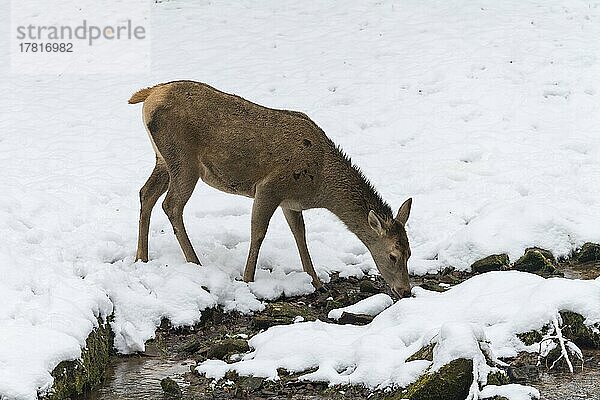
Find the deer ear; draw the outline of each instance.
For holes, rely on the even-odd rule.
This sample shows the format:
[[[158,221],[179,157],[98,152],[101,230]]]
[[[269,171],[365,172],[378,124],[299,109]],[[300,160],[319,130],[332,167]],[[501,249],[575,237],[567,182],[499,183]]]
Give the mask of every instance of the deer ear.
[[[396,215],[395,220],[399,222],[403,225],[405,225],[409,217],[412,203],[412,198],[409,198],[403,203],[399,209],[397,216]]]
[[[368,216],[368,221],[371,228],[380,235],[383,235],[385,231],[384,232],[383,224],[381,220],[373,210],[370,210]]]

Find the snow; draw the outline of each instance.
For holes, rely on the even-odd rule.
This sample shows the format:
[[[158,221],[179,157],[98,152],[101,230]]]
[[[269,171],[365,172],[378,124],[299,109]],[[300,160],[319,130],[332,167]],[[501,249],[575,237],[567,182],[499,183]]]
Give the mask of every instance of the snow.
[[[540,394],[538,390],[534,388],[516,384],[509,384],[507,385],[498,386],[494,385],[489,385],[483,388],[480,395],[482,399],[491,398],[497,396],[501,396],[511,400],[528,400],[540,398]]]
[[[379,293],[362,300],[352,305],[345,307],[331,310],[328,314],[328,318],[338,320],[342,315],[345,312],[353,314],[364,314],[374,316],[380,313],[385,309],[389,307],[394,303],[392,299],[388,294]]]
[[[273,327],[251,338],[249,344],[253,350],[236,363],[228,364],[219,360],[207,360],[195,369],[209,377],[220,378],[229,370],[234,370],[241,374],[278,379],[278,368],[299,372],[317,368],[314,372],[302,375],[300,379],[328,382],[332,384],[362,384],[372,388],[405,387],[427,370],[434,372],[455,358],[473,359],[475,377],[469,399],[475,399],[480,395],[479,386],[485,386],[488,374],[503,364],[498,358],[511,357],[522,351],[534,351],[538,346],[526,346],[517,338],[516,334],[539,329],[559,318],[559,311],[566,310],[584,315],[586,324],[600,324],[600,278],[592,281],[557,278],[545,279],[536,275],[514,271],[488,273],[476,276],[442,293],[413,288],[414,297],[400,300],[377,316],[369,325],[363,326],[329,324],[320,321]],[[408,357],[430,343],[435,344],[432,362],[422,360],[406,362]],[[535,394],[534,389],[509,387],[519,399],[528,391]],[[486,357],[493,361],[495,365],[487,365]],[[492,393],[493,387],[483,393]]]
[[[173,79],[195,79],[268,106],[304,111],[350,154],[394,209],[410,196],[415,200],[407,227],[412,249],[410,272],[420,274],[451,266],[466,270],[474,260],[492,253],[507,252],[514,261],[531,244],[546,248],[558,256],[566,255],[586,241],[600,242],[596,221],[600,212],[600,107],[598,100],[600,6],[574,0],[557,2],[531,1],[432,3],[382,1],[345,3],[343,7],[325,2],[210,3],[175,0],[151,3],[151,73],[140,74],[135,66],[97,74],[66,69],[61,73],[25,74],[9,70],[8,39],[0,39],[0,161],[2,165],[0,207],[0,396],[30,400],[53,384],[49,372],[62,360],[78,358],[87,334],[113,310],[117,349],[124,354],[142,350],[163,317],[180,326],[198,322],[203,308],[217,306],[249,313],[264,308],[263,300],[313,291],[301,268],[295,244],[281,213],[276,213],[260,253],[256,283],[247,285],[239,281],[248,249],[251,200],[220,193],[200,183],[185,211],[186,228],[204,266],[186,265],[168,221],[157,204],[151,223],[149,264],[134,263],[139,191],[153,167],[154,155],[141,123],[140,108],[125,104],[134,90]],[[318,329],[323,343],[300,340],[295,346],[313,345],[320,354],[333,354],[349,343],[344,361],[362,360],[348,377],[373,384],[410,382],[428,366],[416,361],[409,370],[401,362],[411,338],[413,320],[407,319],[403,339],[366,335],[357,346],[356,335],[375,330],[379,322],[367,327],[336,327],[317,322],[294,324],[311,335]],[[306,211],[307,240],[318,275],[327,283],[330,273],[356,277],[377,272],[365,247],[325,210]],[[479,319],[484,311],[491,326],[483,330],[499,355],[513,353],[516,347],[492,319],[502,317],[511,303],[483,311],[474,299],[470,316]],[[417,290],[417,298],[400,302],[375,319],[382,321],[427,299],[439,298]],[[518,315],[504,325],[536,326],[556,308],[533,305],[540,314],[531,322]],[[10,2],[0,2],[0,38],[10,38]],[[121,12],[126,1],[103,2],[101,16],[128,17]],[[42,17],[60,21],[63,10],[49,2],[38,2],[50,7]],[[335,381],[340,364],[324,365],[320,373]],[[392,379],[376,362],[394,357]],[[447,316],[432,309],[431,319],[443,318],[430,327],[436,333]],[[569,304],[586,311],[594,297]],[[538,287],[531,277],[522,277],[535,290],[554,285],[551,281]],[[552,292],[530,294],[558,304]],[[339,332],[342,337],[333,341],[328,335]],[[306,364],[304,359],[296,359],[295,368]]]

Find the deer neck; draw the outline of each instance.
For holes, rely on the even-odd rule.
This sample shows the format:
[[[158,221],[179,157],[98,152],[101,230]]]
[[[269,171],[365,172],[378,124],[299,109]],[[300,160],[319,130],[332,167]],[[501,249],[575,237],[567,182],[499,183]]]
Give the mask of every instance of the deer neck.
[[[324,176],[323,187],[324,193],[322,206],[330,211],[335,215],[370,249],[377,239],[377,233],[369,226],[368,219],[369,210],[372,210],[384,219],[393,219],[393,214],[391,209],[357,167],[353,165],[348,157],[336,147],[332,159],[328,166],[327,172]]]

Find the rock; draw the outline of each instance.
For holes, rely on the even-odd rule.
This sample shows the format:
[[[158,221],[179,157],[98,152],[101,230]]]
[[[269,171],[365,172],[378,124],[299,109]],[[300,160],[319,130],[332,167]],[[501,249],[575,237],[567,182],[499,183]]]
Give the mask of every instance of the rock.
[[[561,331],[563,336],[582,348],[600,348],[600,324],[590,326],[586,325],[584,317],[579,314],[569,311],[562,310],[560,314],[562,320]],[[517,335],[522,342],[527,345],[537,344],[552,330],[551,325],[547,325],[538,331],[533,330],[523,333]]]
[[[537,247],[530,247],[525,250],[525,253],[530,250],[539,252],[548,260],[554,265],[557,263],[556,259],[552,253],[548,250]]]
[[[507,254],[494,254],[486,257],[475,262],[471,266],[471,271],[474,273],[483,273],[493,271],[499,271],[507,269],[509,265],[509,258]]]
[[[516,383],[529,382],[527,381],[536,380],[538,377],[540,372],[538,366],[534,365],[524,365],[520,366],[510,366],[507,371],[508,372],[508,376],[511,382]]]
[[[257,391],[261,388],[264,380],[263,378],[249,376],[247,377],[240,377],[237,385],[243,392],[250,393]]]
[[[316,319],[315,314],[308,307],[302,307],[292,304],[284,302],[277,302],[273,303],[269,303],[264,311],[254,317],[252,323],[253,326],[258,329],[266,329],[272,326],[287,324],[291,324],[297,316],[301,316],[307,321]]]
[[[412,384],[404,391],[393,396],[389,400],[398,400],[407,398],[411,400],[452,400],[463,399],[467,397],[473,380],[473,364],[472,360],[462,359],[457,359],[443,366],[439,371],[429,374],[425,374]]]
[[[447,289],[441,286],[436,282],[432,281],[426,281],[418,285],[422,288],[430,291],[443,292]]]
[[[227,357],[233,354],[240,353],[244,353],[250,350],[247,341],[242,339],[237,339],[229,338],[227,339],[221,340],[212,345],[206,352],[206,357],[210,359],[219,359],[223,360]]]
[[[510,383],[510,379],[508,375],[503,371],[497,371],[489,374],[488,373],[487,380],[487,384],[490,385],[494,385],[499,386],[503,385],[508,384]]]
[[[593,261],[600,261],[600,244],[586,242],[577,253],[575,259],[579,262],[583,263]]]
[[[513,265],[513,269],[520,271],[533,273],[544,276],[558,275],[563,276],[556,268],[553,261],[554,257],[550,259],[544,256],[543,252],[536,248],[529,248],[522,257],[517,260]]]
[[[192,354],[198,351],[202,348],[202,344],[198,338],[195,337],[185,343],[179,348],[179,352],[190,354]]]
[[[424,360],[433,361],[433,350],[435,346],[434,344],[430,344],[422,348],[406,359],[406,362],[414,361],[419,360]]]
[[[336,321],[340,324],[366,325],[372,321],[374,317],[369,315],[363,314],[356,314],[345,312],[343,312],[339,319]]]
[[[158,357],[165,356],[168,350],[165,348],[163,343],[156,339],[153,339],[146,342],[142,355],[150,357]]]
[[[372,281],[368,280],[361,280],[359,288],[360,292],[364,293],[375,294],[380,293],[380,291],[376,288],[375,287]]]
[[[568,364],[564,357],[562,357],[562,352],[560,347],[557,342],[555,347],[551,350],[543,357],[541,357],[541,364],[547,369],[551,368],[554,370],[568,372],[569,368]],[[568,346],[566,350],[573,368],[576,370],[582,367],[582,360],[578,357],[576,353],[572,351]]]
[[[86,340],[86,345],[79,360],[69,361],[62,361],[55,367],[51,374],[54,379],[54,383],[49,394],[42,398],[54,400],[74,398],[78,398],[82,396],[100,385],[104,379],[105,370],[108,366],[113,344],[113,335],[110,329],[110,324],[111,316],[106,322],[99,320],[99,327],[94,329],[90,334]]]
[[[549,326],[545,326],[541,331],[534,330],[522,333],[517,334],[517,336],[525,345],[529,346],[541,342],[543,338],[547,333],[549,329]]]
[[[561,311],[560,313],[563,324],[561,328],[563,336],[574,342],[578,346],[582,348],[600,348],[600,326],[588,326],[583,322],[585,321],[584,317],[576,313],[568,311]]]
[[[170,398],[174,398],[178,399],[182,397],[182,392],[177,382],[176,382],[172,379],[169,377],[165,377],[167,378],[162,379],[160,383],[163,391],[166,396]]]

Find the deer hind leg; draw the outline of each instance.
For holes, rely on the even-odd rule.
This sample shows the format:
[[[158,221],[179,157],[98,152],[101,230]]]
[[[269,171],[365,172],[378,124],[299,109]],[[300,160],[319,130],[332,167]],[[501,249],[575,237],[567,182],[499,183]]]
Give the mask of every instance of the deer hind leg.
[[[138,241],[136,256],[136,261],[140,260],[144,262],[148,262],[148,239],[150,219],[153,208],[159,198],[167,189],[169,182],[169,175],[165,164],[157,158],[156,164],[150,176],[140,191],[140,211]]]
[[[284,208],[282,208],[286,220],[292,232],[296,242],[304,271],[310,275],[312,279],[312,283],[315,288],[319,289],[323,286],[314,269],[312,261],[307,246],[305,232],[305,226],[302,212]]]
[[[252,210],[251,225],[251,238],[249,251],[243,278],[245,282],[250,282],[254,281],[254,276],[260,248],[267,231],[270,220],[281,201],[276,195],[276,190],[271,190],[260,184],[256,189]]]
[[[170,180],[166,197],[163,202],[162,206],[171,223],[176,237],[185,256],[186,261],[201,265],[187,234],[183,220],[183,210],[192,193],[199,178],[197,167],[184,162],[176,162],[172,163],[166,162],[169,166],[169,172]]]

